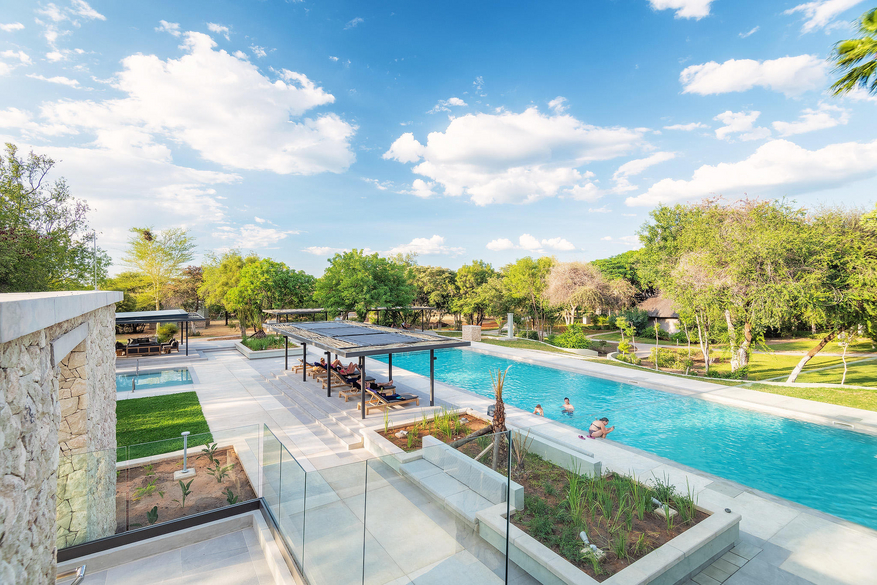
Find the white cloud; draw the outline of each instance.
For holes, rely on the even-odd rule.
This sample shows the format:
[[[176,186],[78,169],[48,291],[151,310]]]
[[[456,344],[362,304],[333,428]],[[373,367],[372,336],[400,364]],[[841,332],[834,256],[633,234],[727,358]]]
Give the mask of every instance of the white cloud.
[[[634,235],[630,236],[624,236],[617,239],[621,241],[626,245],[631,246],[638,246],[640,243],[639,237]]]
[[[91,20],[95,19],[105,21],[106,17],[95,10],[86,2],[83,0],[71,0],[72,7],[72,11],[77,15],[85,18]]]
[[[579,184],[562,191],[562,195],[570,197],[575,200],[591,202],[595,201],[602,197],[603,193],[595,183],[587,182],[583,184]],[[584,173],[584,176],[593,176],[593,173]]]
[[[441,111],[450,112],[450,107],[463,107],[468,105],[465,101],[456,97],[452,97],[447,100],[441,100],[429,111],[426,113],[436,113]]]
[[[340,61],[338,60],[340,59],[336,56],[329,56],[329,59],[334,62]]]
[[[445,246],[445,240],[442,236],[434,235],[430,238],[415,238],[409,243],[394,247],[383,253],[386,255],[391,255],[413,253],[420,255],[459,255],[465,252],[465,248]]]
[[[320,246],[311,246],[303,249],[302,251],[315,255],[320,256],[334,256],[335,254],[347,252],[349,250],[345,248],[322,247]]]
[[[382,155],[382,158],[386,160],[396,160],[403,163],[408,163],[415,162],[421,159],[426,149],[414,138],[413,133],[404,133],[399,138],[394,141],[389,150]]]
[[[817,0],[798,5],[785,11],[784,14],[789,15],[794,14],[799,12],[803,13],[805,20],[802,26],[802,33],[807,33],[818,29],[827,27],[833,23],[835,18],[843,12],[861,3],[863,0]]]
[[[758,61],[749,59],[729,60],[721,64],[712,61],[703,64],[689,66],[680,73],[680,82],[684,85],[683,93],[693,93],[701,95],[710,95],[746,91],[755,87],[761,87],[793,96],[808,91],[824,88],[828,65],[825,60],[813,55],[800,55],[792,57],[784,57],[772,60]]]
[[[623,177],[627,177],[641,174],[648,168],[655,165],[675,158],[676,154],[672,152],[657,152],[645,158],[632,160],[621,165],[613,175],[613,179],[619,179]]]
[[[760,146],[750,157],[740,162],[705,165],[695,171],[691,180],[662,179],[644,193],[626,200],[627,206],[648,206],[698,198],[712,194],[735,198],[746,194],[751,197],[786,196],[838,187],[877,174],[877,140],[867,143],[842,143],[829,145],[818,150],[807,150],[787,140],[777,139]]]
[[[760,115],[760,111],[744,112],[733,112],[729,110],[716,116],[713,120],[720,121],[725,125],[723,127],[716,129],[715,134],[718,139],[730,139],[731,135],[736,135],[736,137],[743,141],[757,140],[770,137],[770,130],[764,127],[754,127],[754,123]]]
[[[403,193],[414,195],[421,198],[428,198],[436,195],[432,188],[436,187],[434,182],[427,182],[421,179],[416,179],[412,182],[412,186],[411,190],[403,191]]]
[[[280,79],[272,81],[262,75],[255,65],[214,49],[215,43],[206,33],[186,33],[183,47],[187,54],[178,59],[162,60],[153,55],[138,54],[122,59],[123,70],[117,74],[114,87],[128,97],[103,101],[65,101],[43,104],[41,114],[48,123],[65,125],[96,135],[95,145],[129,148],[132,135],[137,143],[161,150],[167,148],[154,143],[157,138],[166,138],[194,149],[205,159],[227,167],[254,170],[267,170],[282,174],[313,174],[326,171],[339,172],[346,170],[355,158],[348,142],[357,129],[331,112],[304,118],[309,109],[334,102],[333,97],[302,74],[283,69],[279,73]]]
[[[739,33],[739,37],[743,39],[747,38],[757,32],[760,28],[760,26],[756,26],[747,32],[743,33]]]
[[[656,10],[662,10],[669,9],[676,10],[675,18],[694,18],[698,20],[710,14],[710,5],[713,0],[649,0],[651,7]]]
[[[344,25],[344,30],[347,30],[355,27],[365,21],[362,17],[355,17],[355,18],[346,23],[345,27]]]
[[[159,21],[160,26],[153,29],[157,32],[167,32],[173,36],[177,37],[181,36],[180,26],[178,23],[174,23],[163,20]]]
[[[67,20],[69,17],[65,10],[64,10],[53,3],[48,3],[46,6],[38,8],[36,12],[54,22],[61,22]]]
[[[610,236],[606,236],[602,238],[601,237],[601,241],[612,241],[613,238]]]
[[[28,74],[27,77],[44,81],[52,83],[64,85],[75,88],[79,88],[79,81],[62,76],[46,77],[42,75],[32,74]]]
[[[0,30],[7,32],[11,32],[24,29],[25,28],[23,24],[19,22],[9,23],[5,24],[0,22]]]
[[[872,102],[877,103],[877,95],[873,95],[868,91],[862,88],[857,87],[853,90],[843,95],[843,97],[851,100],[857,102],[864,101],[868,101]]]
[[[66,60],[69,51],[51,51],[45,55],[47,60],[50,62],[57,62],[61,61]]]
[[[710,127],[708,125],[697,122],[685,124],[677,124],[666,126],[663,128],[669,130],[692,131],[698,129],[706,129]]]
[[[445,196],[467,196],[478,205],[497,203],[523,203],[557,195],[561,192],[574,196],[585,197],[592,195],[587,179],[593,175],[578,168],[589,162],[609,159],[626,154],[643,145],[643,132],[620,127],[606,128],[588,125],[569,115],[545,115],[532,107],[519,114],[510,112],[469,114],[452,119],[444,132],[431,132],[425,145],[418,142],[411,133],[403,134],[384,155],[384,159],[393,159],[403,162],[421,162],[411,170],[443,186]]]
[[[223,35],[227,40],[230,40],[229,27],[225,26],[215,23],[207,23],[208,29],[212,32]]]
[[[558,96],[552,100],[548,102],[548,107],[557,113],[560,114],[566,111],[568,107],[566,104],[567,100],[566,97]]]
[[[259,217],[258,216],[254,216],[254,221],[255,219],[256,223],[262,224],[267,222],[267,220]]]
[[[610,213],[613,211],[607,206],[602,206],[604,207],[596,208],[589,208],[589,213]]]
[[[239,59],[244,60],[249,60],[249,56],[241,50],[237,50],[233,52],[233,56]]]
[[[393,183],[390,181],[381,181],[377,179],[367,178],[362,178],[363,181],[371,184],[378,189],[382,191],[385,191],[393,187]]]
[[[249,249],[256,249],[269,248],[291,235],[298,234],[298,231],[288,230],[280,230],[273,228],[269,228],[252,224],[247,224],[236,229],[229,226],[219,226],[212,232],[212,236],[221,240],[231,241],[234,248]]]
[[[486,247],[493,251],[501,251],[516,248],[515,244],[510,240],[506,238],[501,238],[489,242]]]
[[[849,117],[849,111],[844,108],[823,103],[820,103],[817,109],[804,109],[798,122],[790,122],[776,121],[771,125],[779,132],[780,136],[790,136],[847,124]]]
[[[576,249],[574,245],[564,238],[558,237],[540,240],[529,234],[523,234],[519,237],[517,245],[507,238],[494,239],[485,246],[492,251],[501,251],[513,249],[521,249],[533,252],[541,252],[545,249],[560,251],[572,251]]]
[[[264,58],[267,54],[265,48],[254,44],[254,45],[249,46],[254,55],[258,58]]]
[[[0,58],[12,60],[17,60],[23,65],[28,65],[32,63],[31,58],[25,53],[22,51],[7,50],[0,52]]]
[[[558,237],[554,238],[548,239],[543,239],[542,243],[547,249],[561,251],[572,251],[576,249],[574,245],[565,239]]]

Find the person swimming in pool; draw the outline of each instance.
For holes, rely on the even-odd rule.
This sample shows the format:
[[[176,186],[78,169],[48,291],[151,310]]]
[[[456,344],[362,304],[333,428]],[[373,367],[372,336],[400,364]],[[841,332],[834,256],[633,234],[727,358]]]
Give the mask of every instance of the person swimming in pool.
[[[533,412],[533,414],[539,415],[540,416],[544,416],[544,412],[542,406],[541,408],[541,404],[537,404]]]
[[[591,423],[588,433],[591,438],[604,438],[615,429],[615,426],[607,427],[609,419],[605,417],[597,419]]]
[[[572,416],[574,413],[575,408],[570,402],[568,397],[565,397],[563,406],[562,410],[562,414],[566,414]]]

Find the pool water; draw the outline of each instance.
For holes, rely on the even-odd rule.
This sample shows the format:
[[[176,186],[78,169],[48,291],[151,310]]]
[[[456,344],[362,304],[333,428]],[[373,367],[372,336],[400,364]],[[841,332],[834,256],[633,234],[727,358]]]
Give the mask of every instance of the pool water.
[[[135,391],[148,390],[180,385],[192,384],[193,382],[190,372],[186,367],[181,369],[171,369],[147,373],[142,373],[138,375],[132,374],[116,374],[116,386],[117,392],[131,391],[133,380]]]
[[[877,437],[733,407],[548,367],[524,363],[466,350],[436,350],[435,375],[437,380],[486,397],[493,397],[490,372],[510,366],[503,394],[506,403],[531,412],[537,403],[542,405],[546,417],[585,430],[596,417],[608,417],[616,429],[610,436],[614,440],[872,528],[877,527]],[[394,355],[394,366],[423,375],[429,376],[428,352]],[[563,397],[569,397],[576,410],[573,416],[561,414]]]

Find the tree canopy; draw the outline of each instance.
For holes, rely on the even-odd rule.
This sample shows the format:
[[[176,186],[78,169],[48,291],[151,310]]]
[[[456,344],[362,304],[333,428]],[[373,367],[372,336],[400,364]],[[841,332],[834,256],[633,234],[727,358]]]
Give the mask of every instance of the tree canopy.
[[[158,233],[151,227],[139,228],[135,227],[130,230],[131,235],[123,262],[144,274],[148,280],[148,289],[156,310],[161,309],[161,303],[168,294],[170,285],[180,272],[181,267],[192,259],[195,246],[194,239],[188,235],[187,230],[180,228],[169,228]]]
[[[312,306],[316,279],[307,273],[290,269],[283,263],[266,258],[246,264],[241,270],[238,284],[226,293],[225,300],[226,305],[237,314],[242,332],[249,326],[253,327],[257,332],[262,330],[264,309],[298,308]]]
[[[415,293],[415,287],[409,279],[408,267],[382,257],[376,253],[368,255],[361,250],[355,249],[349,252],[339,253],[329,260],[330,265],[316,284],[315,297],[316,302],[331,313],[336,314],[348,311],[355,311],[360,320],[364,320],[370,310],[380,306],[395,307],[406,307],[412,305]]]
[[[73,198],[63,177],[49,183],[48,177],[55,163],[51,158],[31,152],[22,158],[14,145],[7,143],[5,155],[0,154],[0,292],[15,292],[87,289],[106,279],[110,258],[101,248],[94,247],[87,221],[88,206],[82,201]]]

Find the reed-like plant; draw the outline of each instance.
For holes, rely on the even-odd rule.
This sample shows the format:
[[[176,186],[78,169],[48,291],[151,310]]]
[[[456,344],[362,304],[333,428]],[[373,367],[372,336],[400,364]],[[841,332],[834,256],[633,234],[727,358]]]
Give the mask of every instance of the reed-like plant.
[[[611,541],[611,549],[619,559],[629,559],[628,544],[628,533],[624,530],[618,530]]]
[[[568,486],[566,500],[573,520],[577,523],[581,521],[586,483],[581,474],[580,465],[574,461],[572,469],[567,471],[567,476]]]
[[[511,432],[516,467],[519,471],[523,469],[526,456],[533,442],[533,437],[530,437],[529,430],[525,435],[518,431]]]
[[[633,550],[635,555],[640,556],[645,555],[648,551],[648,544],[645,537],[645,533],[641,533],[639,537],[634,545]]]

